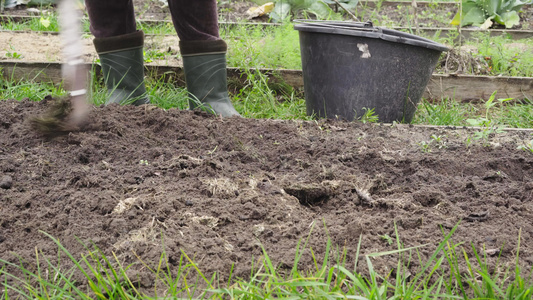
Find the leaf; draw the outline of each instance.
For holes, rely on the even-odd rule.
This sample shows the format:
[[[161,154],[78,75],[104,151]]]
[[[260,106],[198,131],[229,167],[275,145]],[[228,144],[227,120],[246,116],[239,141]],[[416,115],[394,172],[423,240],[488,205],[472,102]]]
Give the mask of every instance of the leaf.
[[[40,20],[40,24],[46,28],[48,28],[50,26],[50,22],[49,18],[46,18],[46,19],[41,16]]]
[[[278,3],[283,3],[285,2],[290,4],[293,11],[305,9],[310,7],[314,0],[279,0]]]
[[[351,0],[347,1],[340,1],[343,5],[343,7],[351,11],[355,10],[359,2],[359,0]]]
[[[451,25],[457,26],[461,24],[461,12],[458,12],[450,22]]]
[[[253,7],[249,8],[246,12],[248,19],[251,19],[259,17],[271,12],[275,6],[273,2],[269,2],[257,7]]]
[[[498,14],[499,11],[500,13],[502,0],[480,0],[479,3],[485,14],[489,16],[493,16],[497,14]]]
[[[519,24],[520,20],[518,13],[517,13],[523,5],[529,4],[533,3],[533,0],[463,0],[462,19],[460,13],[456,14],[450,23],[453,25],[462,25],[460,26],[472,25],[479,26],[483,29],[487,29],[492,26],[493,21],[506,26],[507,29]]]
[[[466,122],[472,126],[481,126],[483,123],[484,122],[478,119],[466,119]]]
[[[332,13],[334,12],[332,10],[325,2],[321,1],[317,1],[311,5],[308,10],[310,12],[314,14],[320,19],[326,19]]]
[[[270,15],[274,22],[281,22],[285,20],[289,15],[291,10],[291,5],[287,3],[278,2],[275,6]]]
[[[510,0],[508,1],[504,1],[501,7],[501,12],[512,11],[519,11],[521,7],[527,4],[532,4],[533,2],[533,1],[529,0],[529,1],[514,0]]]
[[[486,19],[484,23],[480,25],[480,28],[484,30],[488,29],[489,28],[493,25],[492,19],[494,18],[492,17],[490,17]]]
[[[515,11],[508,11],[510,12],[505,12],[495,18],[496,19],[494,20],[500,24],[505,25],[506,28],[511,28],[514,26],[519,24],[520,20],[518,13]]]
[[[472,25],[472,24],[476,25],[480,25],[484,23],[487,18],[485,14],[482,9],[476,6],[475,7],[471,7],[470,10],[465,13],[463,13],[463,18],[461,24],[461,26]]]

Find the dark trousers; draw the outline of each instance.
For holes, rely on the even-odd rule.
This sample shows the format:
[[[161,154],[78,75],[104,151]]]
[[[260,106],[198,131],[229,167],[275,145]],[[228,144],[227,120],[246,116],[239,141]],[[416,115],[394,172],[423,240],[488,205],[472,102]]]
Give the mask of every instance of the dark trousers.
[[[170,11],[174,26],[181,41],[215,40],[219,39],[217,7],[217,0],[168,0]],[[134,9],[132,0],[85,0],[86,6],[90,21],[92,34],[97,38],[111,37],[136,32],[136,26]]]

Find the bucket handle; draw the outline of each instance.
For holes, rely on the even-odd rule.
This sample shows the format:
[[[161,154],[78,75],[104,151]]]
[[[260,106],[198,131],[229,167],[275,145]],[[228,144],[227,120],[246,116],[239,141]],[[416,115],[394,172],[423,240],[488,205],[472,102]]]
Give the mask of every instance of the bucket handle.
[[[337,22],[318,20],[307,20],[297,19],[292,22],[313,26],[323,27],[352,30],[355,28],[361,31],[378,32],[382,32],[381,28],[377,27],[374,27],[372,21],[362,22],[349,22],[337,21]]]

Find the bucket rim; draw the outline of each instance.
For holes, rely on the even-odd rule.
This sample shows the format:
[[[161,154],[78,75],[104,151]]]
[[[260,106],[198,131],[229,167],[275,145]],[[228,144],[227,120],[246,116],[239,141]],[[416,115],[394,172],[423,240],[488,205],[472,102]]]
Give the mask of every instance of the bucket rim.
[[[380,39],[391,42],[406,44],[444,52],[451,50],[446,46],[426,38],[411,34],[391,29],[373,26],[371,22],[332,21],[308,20],[304,20],[296,19],[294,22],[294,29],[303,32],[309,32],[324,33],[342,35],[361,37]]]

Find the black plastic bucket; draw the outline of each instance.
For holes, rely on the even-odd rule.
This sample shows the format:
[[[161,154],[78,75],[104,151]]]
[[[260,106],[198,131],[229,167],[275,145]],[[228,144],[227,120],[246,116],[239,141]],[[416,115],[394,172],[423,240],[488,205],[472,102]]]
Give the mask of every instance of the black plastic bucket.
[[[324,21],[297,21],[294,27],[299,33],[307,114],[319,117],[336,118],[351,120],[364,114],[364,109],[374,109],[381,122],[411,122],[418,104],[442,52],[450,50],[443,45],[427,39],[399,31],[371,26],[371,22],[363,23]]]

